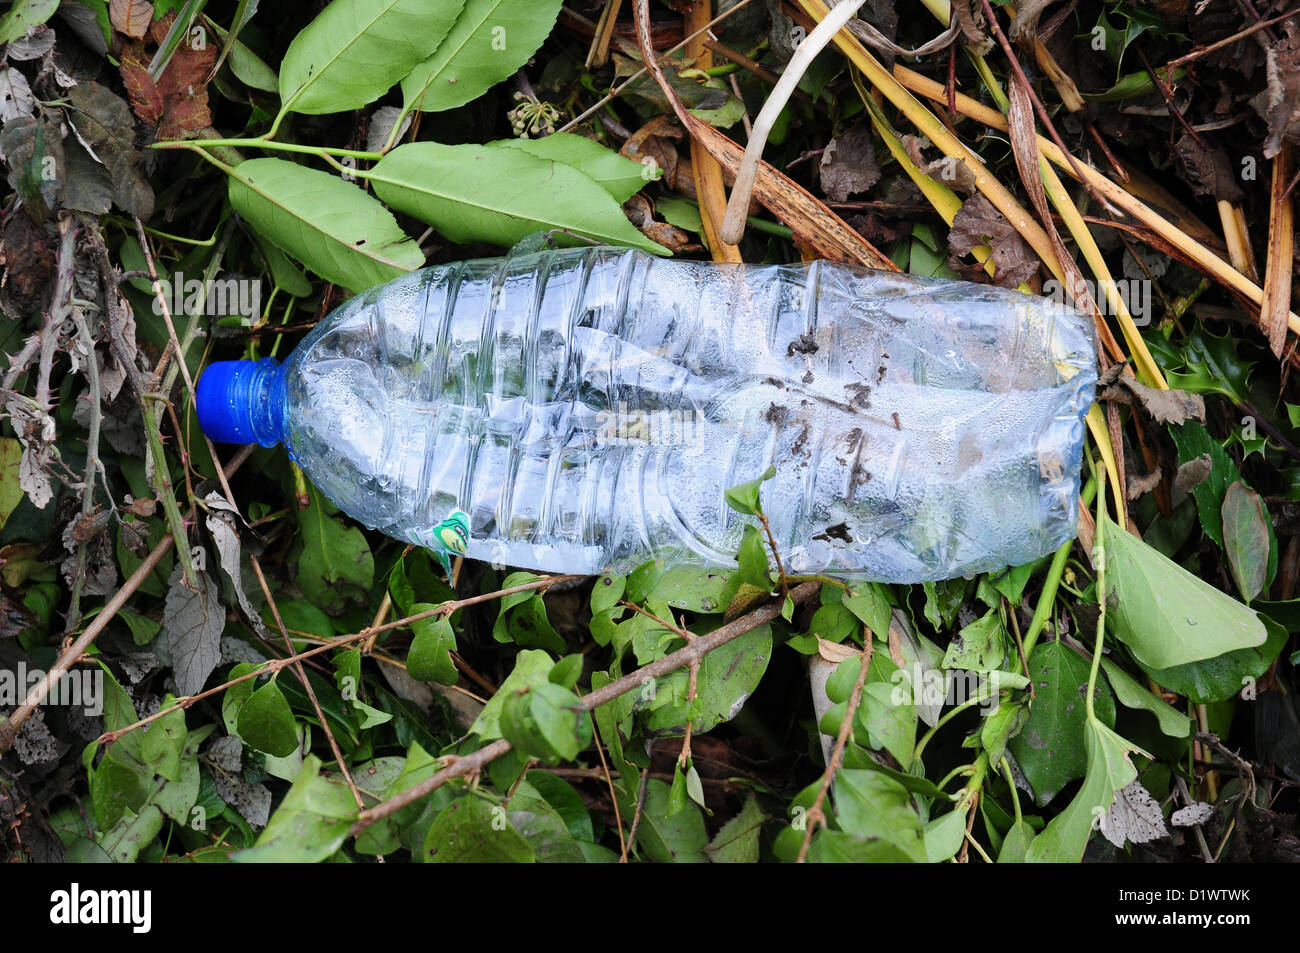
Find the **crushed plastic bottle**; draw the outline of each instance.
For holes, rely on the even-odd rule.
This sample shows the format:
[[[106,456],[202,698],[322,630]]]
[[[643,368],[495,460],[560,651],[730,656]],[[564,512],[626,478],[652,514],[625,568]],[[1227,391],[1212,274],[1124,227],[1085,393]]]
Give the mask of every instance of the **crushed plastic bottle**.
[[[285,446],[326,497],[366,526],[435,550],[527,569],[573,573],[624,572],[650,559],[712,567],[732,566],[747,517],[729,508],[723,492],[775,466],[776,476],[762,485],[762,503],[787,571],[893,582],[937,580],[1022,564],[1048,553],[1075,536],[1085,413],[1094,397],[1096,357],[1090,321],[1059,303],[989,286],[923,278],[826,263],[762,266],[664,260],[638,252],[603,248],[535,253],[426,268],[352,298],[319,323],[288,359],[214,363],[199,380],[198,413],[203,430],[215,441]]]

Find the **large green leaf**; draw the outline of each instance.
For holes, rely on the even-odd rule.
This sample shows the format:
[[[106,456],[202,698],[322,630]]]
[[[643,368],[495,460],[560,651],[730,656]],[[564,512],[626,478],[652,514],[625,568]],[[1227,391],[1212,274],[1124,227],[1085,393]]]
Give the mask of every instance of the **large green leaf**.
[[[1045,806],[1069,782],[1084,775],[1088,764],[1080,742],[1086,722],[1086,699],[1090,665],[1060,640],[1037,645],[1029,660],[1029,671],[1036,688],[1027,723],[1008,745],[1033,789],[1037,803]],[[1098,718],[1109,724],[1114,724],[1115,710],[1114,699],[1104,683],[1099,683],[1094,703]]]
[[[334,0],[291,41],[280,67],[279,86],[283,112],[323,114],[360,108],[381,96],[438,48],[465,6],[465,0]]]
[[[394,208],[435,226],[449,240],[459,243],[482,241],[509,247],[533,232],[562,229],[597,241],[662,253],[667,250],[646,238],[629,221],[608,193],[584,174],[571,167],[518,150],[471,144],[452,146],[429,142],[402,145],[383,158],[367,175],[380,199]]]
[[[349,594],[369,590],[374,575],[374,559],[367,540],[358,527],[345,525],[334,513],[334,508],[312,487],[309,491],[311,506],[297,512],[302,547],[298,557],[297,585],[312,602],[326,610],[341,610]]]
[[[1084,782],[1072,802],[1036,836],[1028,848],[1026,859],[1031,862],[1077,862],[1081,860],[1091,833],[1111,807],[1116,794],[1136,778],[1137,772],[1129,757],[1129,752],[1135,750],[1133,745],[1099,721],[1089,719],[1085,726],[1085,743],[1087,755],[1087,770]]]
[[[402,231],[392,214],[364,191],[339,177],[281,159],[268,157],[247,160],[230,171],[229,196],[232,206],[256,230],[320,276],[356,293],[423,266],[424,260],[417,244]]]
[[[252,748],[277,757],[286,757],[298,749],[299,739],[294,718],[288,702],[276,682],[272,680],[252,693],[240,708],[237,720],[237,729],[240,738]]]
[[[357,807],[347,787],[341,782],[321,777],[319,773],[321,762],[315,755],[309,755],[289,791],[253,847],[230,855],[232,860],[246,862],[318,862],[331,856],[341,847],[357,811]]]
[[[530,59],[552,31],[563,0],[469,0],[446,38],[429,57],[416,65],[402,81],[405,111],[415,107],[427,113],[454,108],[479,97],[490,87],[512,75]]]
[[[1152,668],[1168,668],[1215,657],[1233,651],[1262,645],[1266,637],[1265,627],[1257,615],[1246,606],[1203,581],[1108,520],[1105,528],[1107,575],[1111,590],[1108,617],[1114,634],[1129,647],[1140,662]]]
[[[1284,628],[1266,617],[1261,617],[1267,632],[1266,641],[1260,646],[1241,649],[1210,658],[1165,669],[1142,666],[1159,685],[1178,694],[1187,696],[1193,703],[1206,704],[1224,701],[1231,698],[1264,674],[1287,642],[1288,634]]]
[[[1268,518],[1261,496],[1239,479],[1229,485],[1225,492],[1222,510],[1224,546],[1232,576],[1244,600],[1248,603],[1254,600],[1267,585],[1271,546]]]
[[[431,825],[423,842],[422,858],[426,863],[532,863],[535,857],[533,848],[508,821],[504,807],[491,804],[471,792],[446,807]]]
[[[657,166],[641,165],[585,137],[567,133],[555,133],[539,139],[507,139],[489,144],[492,146],[519,149],[540,158],[556,161],[573,167],[585,174],[609,193],[618,203],[623,203],[649,182],[657,178],[661,171]]]

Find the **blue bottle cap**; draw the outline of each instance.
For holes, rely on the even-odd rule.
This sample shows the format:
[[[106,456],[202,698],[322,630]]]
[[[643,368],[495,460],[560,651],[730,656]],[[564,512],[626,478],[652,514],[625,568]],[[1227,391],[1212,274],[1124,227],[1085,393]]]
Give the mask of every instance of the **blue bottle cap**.
[[[205,369],[197,384],[196,411],[202,431],[214,442],[238,444],[258,443],[269,448],[281,441],[283,402],[282,377],[279,363],[270,357],[259,361],[242,360],[214,362]]]

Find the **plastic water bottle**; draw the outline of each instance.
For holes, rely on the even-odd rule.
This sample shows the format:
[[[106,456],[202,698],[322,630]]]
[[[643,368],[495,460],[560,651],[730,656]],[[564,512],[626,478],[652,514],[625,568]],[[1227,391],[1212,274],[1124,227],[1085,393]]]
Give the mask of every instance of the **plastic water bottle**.
[[[665,260],[637,252],[599,248],[535,253],[426,268],[356,296],[322,320],[281,366],[272,359],[214,363],[202,375],[197,394],[201,427],[216,442],[282,444],[327,497],[367,527],[435,550],[527,569],[575,573],[624,572],[652,558],[707,567],[732,567],[747,516],[730,509],[723,492],[776,467],[760,496],[787,571],[894,582],[936,580],[1026,563],[1075,536],[1084,423],[1096,383],[1091,322],[1065,306],[1013,291],[824,263],[765,266]]]

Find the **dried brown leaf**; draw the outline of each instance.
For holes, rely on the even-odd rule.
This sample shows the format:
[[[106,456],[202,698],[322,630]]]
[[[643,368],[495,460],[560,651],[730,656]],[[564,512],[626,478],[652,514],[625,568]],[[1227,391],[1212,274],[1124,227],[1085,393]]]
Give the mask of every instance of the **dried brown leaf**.
[[[1004,287],[1016,287],[1034,274],[1039,264],[1038,258],[1010,222],[981,194],[976,194],[966,201],[955,217],[948,238],[950,255],[949,263],[956,270],[970,273],[972,269],[962,260],[976,245],[990,245],[995,266],[994,283]],[[977,270],[982,274],[983,270],[980,265]]]
[[[148,58],[140,45],[133,43],[124,46],[120,62],[120,72],[132,109],[140,120],[150,125],[156,125],[161,118],[165,107],[163,97],[148,71]]]
[[[147,0],[109,0],[109,19],[114,29],[120,33],[136,39],[144,37],[148,31],[154,15],[154,6]]]
[[[820,161],[819,170],[822,189],[831,200],[839,202],[847,201],[850,195],[867,191],[879,181],[881,175],[876,157],[870,128],[864,123],[831,140],[824,150]]]
[[[1219,147],[1208,151],[1187,132],[1183,131],[1172,147],[1180,177],[1189,184],[1196,195],[1237,203],[1243,199],[1243,193],[1237,182],[1236,173],[1226,152]]]
[[[1099,400],[1141,405],[1157,423],[1181,424],[1190,419],[1204,422],[1206,413],[1204,398],[1200,395],[1177,389],[1162,390],[1149,387],[1124,370],[1125,365],[1115,365],[1098,379]]]

